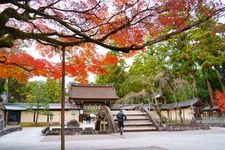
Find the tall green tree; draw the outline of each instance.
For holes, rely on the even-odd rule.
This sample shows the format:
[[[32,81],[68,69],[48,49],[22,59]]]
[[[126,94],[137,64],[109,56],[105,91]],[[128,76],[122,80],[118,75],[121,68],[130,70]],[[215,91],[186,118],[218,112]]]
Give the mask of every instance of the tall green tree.
[[[0,78],[0,102],[4,100],[2,99],[1,95],[4,93],[5,89],[5,79],[2,79]]]
[[[168,56],[169,51],[168,50],[168,42],[164,42],[147,48],[149,49],[146,52],[139,55],[135,58],[134,62],[131,67],[129,71],[129,76],[136,75],[140,76],[136,78],[144,77],[143,81],[148,84],[144,88],[144,86],[141,87],[142,89],[147,87],[147,90],[151,93],[149,94],[153,95],[157,93],[161,93],[162,92],[159,87],[158,77],[162,72],[166,72],[169,71]]]
[[[45,81],[34,81],[27,83],[27,86],[29,90],[29,93],[27,95],[27,102],[31,103],[36,101],[37,96],[38,97],[46,99],[50,103],[58,103],[60,100],[60,89],[61,91],[60,81],[55,79],[47,78],[47,80]]]
[[[224,45],[224,36],[223,36],[224,28],[216,19],[200,25],[199,28],[194,29],[176,36],[168,40],[167,49],[168,54],[167,59],[167,65],[170,69],[173,74],[178,78],[182,78],[188,81],[192,86],[195,91],[194,95],[202,98],[206,100],[210,98],[212,103],[213,99],[213,93],[214,89],[224,89],[224,85],[223,83],[224,77],[222,73],[222,65],[224,62],[224,51],[223,53]]]
[[[34,112],[35,120],[36,124],[38,121],[39,116],[40,112],[42,114],[48,115],[48,111],[49,105],[50,100],[48,96],[48,92],[46,91],[44,85],[45,87],[44,82],[30,82],[28,86],[29,86],[30,90],[30,93],[31,94],[27,95],[27,100],[30,104],[30,110]]]
[[[29,90],[26,83],[22,83],[17,80],[12,78],[8,78],[6,83],[6,87],[5,85],[7,92],[7,98],[9,103],[17,103],[26,102],[26,97],[29,91]]]
[[[193,92],[194,94],[193,87],[187,81],[181,78],[176,78],[173,74],[166,72],[165,72],[159,76],[159,86],[163,93],[165,93],[169,94],[172,98],[176,105],[176,111],[180,112],[179,113],[179,116],[182,123],[183,123],[182,113],[181,109],[177,104],[178,102],[187,100],[193,97]],[[166,95],[167,97],[169,96],[167,95]]]
[[[208,91],[210,100],[210,103],[213,104],[214,98],[214,92],[216,89],[223,90],[225,89],[223,80],[224,78],[221,73],[221,69],[224,63],[225,59],[224,60],[225,55],[224,51],[225,47],[224,36],[220,33],[225,31],[222,25],[214,20],[213,20],[206,23],[202,24],[199,28],[192,31],[192,33],[190,30],[191,36],[194,40],[196,42],[192,44],[193,51],[195,51],[199,54],[196,60],[196,63],[200,66],[201,76],[205,81],[207,86]]]
[[[48,97],[50,103],[59,103],[60,101],[61,95],[60,97],[61,91],[61,84],[60,80],[53,79],[49,78],[47,78],[47,80],[44,84],[44,90],[46,90],[47,94],[46,96]]]
[[[120,59],[120,60],[117,64],[113,65],[112,64],[106,65],[105,66],[107,73],[98,75],[96,79],[96,83],[103,84],[113,84],[117,92],[117,94],[119,97],[123,97],[125,93],[124,90],[126,89],[122,88],[123,81],[124,82],[127,78],[128,76],[126,71],[125,70],[127,69],[127,65],[124,59]]]

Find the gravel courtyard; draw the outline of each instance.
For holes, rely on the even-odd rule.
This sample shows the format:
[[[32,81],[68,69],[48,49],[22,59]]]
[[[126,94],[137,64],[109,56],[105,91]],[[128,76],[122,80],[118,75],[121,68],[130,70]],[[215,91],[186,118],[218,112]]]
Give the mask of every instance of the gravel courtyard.
[[[128,132],[123,135],[116,134],[98,135],[80,135],[66,136],[66,150],[225,150],[225,141],[224,143],[225,136],[225,128],[219,128],[215,127],[210,130],[184,131],[172,132]],[[4,136],[0,137],[0,150],[60,150],[60,136],[41,136],[41,130],[44,128],[23,128],[23,131],[14,132]]]

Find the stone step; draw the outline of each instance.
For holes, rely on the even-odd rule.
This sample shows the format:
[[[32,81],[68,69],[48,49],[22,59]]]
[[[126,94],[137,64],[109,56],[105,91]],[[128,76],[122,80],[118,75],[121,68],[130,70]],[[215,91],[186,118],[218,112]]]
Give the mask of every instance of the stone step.
[[[148,117],[146,116],[127,116],[127,120],[148,120]],[[113,119],[116,120],[117,120],[116,116],[113,116]]]
[[[124,123],[125,126],[152,126],[153,125],[152,122],[151,122],[148,120],[126,120]],[[114,122],[117,123],[117,121]]]
[[[157,129],[155,127],[151,126],[125,126],[124,128],[124,132],[134,132],[149,131],[154,131]]]
[[[145,125],[149,126],[152,126],[152,123],[149,121],[125,121],[124,125],[127,126],[147,126]]]
[[[124,111],[124,114],[128,116],[133,115],[138,115],[136,116],[143,115],[147,115],[143,112],[137,111]],[[113,116],[116,116],[119,111],[111,111]]]
[[[154,131],[157,129],[153,126],[152,122],[150,122],[148,117],[147,117],[145,113],[137,110],[132,110],[134,111],[124,111],[124,113],[127,117],[127,119],[124,123],[125,126],[124,129],[125,132],[133,132],[150,131]],[[116,116],[119,111],[111,111],[111,112],[113,116],[113,120],[114,118],[115,123],[117,123],[117,119]]]

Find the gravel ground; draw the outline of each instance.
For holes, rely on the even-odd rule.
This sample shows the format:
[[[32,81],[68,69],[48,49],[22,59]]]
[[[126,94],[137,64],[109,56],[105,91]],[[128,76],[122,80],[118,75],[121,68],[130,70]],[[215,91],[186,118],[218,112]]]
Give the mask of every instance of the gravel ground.
[[[225,136],[225,128],[212,127],[211,130],[182,131],[168,132],[163,131],[159,132],[127,132],[122,135],[117,134],[95,135],[80,135],[66,136],[65,139],[66,139],[65,146],[66,150],[225,150],[225,141],[224,143]],[[23,131],[14,132],[0,137],[0,150],[60,150],[60,136],[41,136],[41,130],[44,128],[23,128]]]

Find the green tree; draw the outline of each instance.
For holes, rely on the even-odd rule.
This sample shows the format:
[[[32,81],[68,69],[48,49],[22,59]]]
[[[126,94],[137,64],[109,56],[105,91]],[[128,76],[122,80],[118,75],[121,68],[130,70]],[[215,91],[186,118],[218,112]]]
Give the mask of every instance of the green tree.
[[[44,86],[43,89],[46,90],[47,94],[46,96],[48,97],[50,103],[56,103],[60,102],[61,95],[60,97],[61,92],[61,88],[60,81],[58,80],[53,79],[49,78],[48,77],[46,82],[45,82],[43,86]]]
[[[8,78],[7,80],[6,87],[5,85],[7,92],[8,102],[11,103],[17,103],[26,102],[26,97],[28,93],[27,83],[26,85],[26,83],[22,83],[17,80],[12,78]]]
[[[45,90],[45,86],[44,82],[30,82],[28,86],[29,86],[30,90],[30,94],[28,95],[27,96],[27,101],[30,102],[30,110],[34,112],[35,116],[35,123],[37,123],[38,122],[39,114],[50,115],[49,110],[48,112],[49,104],[50,100],[48,96],[48,92]]]
[[[213,20],[206,23],[202,24],[199,28],[192,31],[192,33],[190,30],[191,36],[195,42],[196,43],[192,44],[192,49],[198,53],[198,58],[197,56],[196,62],[200,67],[201,75],[202,79],[206,82],[207,87],[211,104],[215,103],[214,102],[214,91],[217,90],[225,90],[224,83],[223,84],[224,77],[221,73],[225,59],[224,58],[225,55],[224,50],[225,46],[224,37],[221,33],[224,33],[224,26],[214,20]]]
[[[103,84],[113,84],[117,92],[117,94],[119,97],[123,97],[125,93],[123,88],[122,87],[123,82],[127,79],[127,72],[125,70],[127,67],[127,65],[124,59],[120,59],[120,60],[117,64],[113,65],[109,65],[111,64],[105,66],[107,72],[108,73],[104,74],[97,75],[96,82],[96,83]]]
[[[224,38],[221,33],[224,33],[224,28],[221,24],[214,20],[213,20],[203,24],[197,28],[173,37],[167,41],[167,66],[174,75],[178,78],[182,78],[188,81],[192,86],[195,91],[194,95],[206,99],[204,100],[211,99],[211,103],[213,100],[213,93],[214,89],[224,89],[224,85],[223,83],[224,77],[222,73],[223,68],[221,64],[224,64],[224,51],[223,53],[224,45]],[[208,90],[207,95],[206,90]]]
[[[5,79],[0,79],[0,102],[3,101],[2,97],[1,96],[5,91]]]
[[[181,78],[177,78],[172,74],[168,72],[164,72],[158,77],[159,79],[159,86],[162,92],[165,93],[169,94],[172,98],[173,100],[176,104],[181,101],[184,101],[193,97],[193,95],[194,91],[192,86],[185,80]],[[179,113],[179,115],[181,122],[182,123],[183,123],[182,112],[179,106],[177,104],[176,107],[176,111],[180,112]]]

